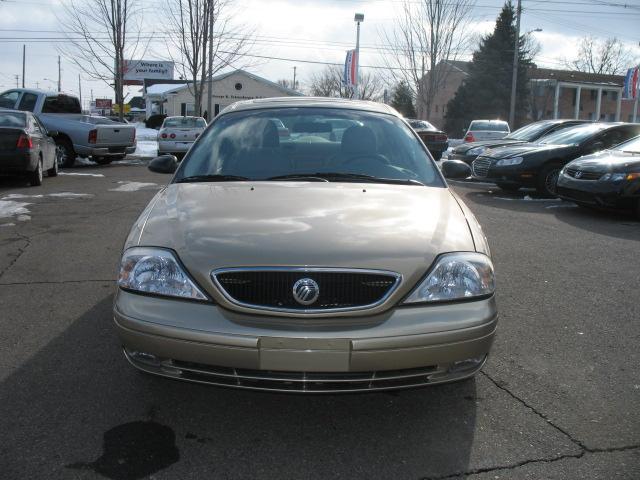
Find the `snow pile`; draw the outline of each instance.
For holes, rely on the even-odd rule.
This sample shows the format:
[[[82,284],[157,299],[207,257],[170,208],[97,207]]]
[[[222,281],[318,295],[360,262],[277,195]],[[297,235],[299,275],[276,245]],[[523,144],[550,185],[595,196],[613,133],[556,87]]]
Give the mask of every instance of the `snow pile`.
[[[5,200],[4,198],[0,200],[0,218],[7,218],[15,216],[20,220],[19,216],[26,216],[31,212],[25,207],[31,204],[30,203],[22,202],[18,202],[10,200]]]
[[[157,140],[158,131],[154,129],[146,128],[143,123],[136,123],[136,139],[137,137],[136,151],[132,154],[128,156],[133,157],[152,158],[157,156],[158,145]]]
[[[119,181],[120,186],[116,188],[110,190],[110,191],[121,192],[131,192],[139,190],[148,187],[158,187],[157,183],[134,182],[130,181]]]

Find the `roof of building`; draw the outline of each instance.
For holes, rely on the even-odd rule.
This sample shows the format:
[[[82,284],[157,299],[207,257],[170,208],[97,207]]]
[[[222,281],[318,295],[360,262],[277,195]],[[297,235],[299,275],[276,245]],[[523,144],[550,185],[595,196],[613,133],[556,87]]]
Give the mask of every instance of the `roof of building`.
[[[455,70],[457,70],[465,74],[469,74],[469,66],[471,62],[467,61],[452,60],[448,60],[444,62],[448,64]]]
[[[527,70],[528,79],[533,79],[556,80],[564,82],[586,83],[597,84],[605,84],[609,85],[622,86],[624,82],[624,76],[620,75],[615,75],[601,74],[585,72],[566,70],[532,67]]]
[[[299,96],[297,97],[279,97],[258,99],[239,101],[225,108],[221,113],[259,109],[280,108],[312,107],[321,108],[337,108],[366,111],[389,114],[401,116],[396,110],[386,104],[362,100],[356,100],[340,98],[314,97]]]
[[[234,70],[212,77],[211,81],[216,82],[222,80],[235,74],[240,74],[250,78],[256,81],[270,86],[279,90],[283,93],[292,96],[302,96],[302,93],[288,88],[259,76],[241,69]],[[176,92],[188,87],[191,82],[183,82],[181,83],[155,83],[146,87],[146,94],[161,95],[172,92]]]

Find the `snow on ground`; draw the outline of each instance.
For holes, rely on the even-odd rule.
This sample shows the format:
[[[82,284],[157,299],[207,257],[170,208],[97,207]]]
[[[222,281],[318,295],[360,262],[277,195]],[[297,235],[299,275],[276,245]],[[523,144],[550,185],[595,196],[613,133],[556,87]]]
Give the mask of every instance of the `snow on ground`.
[[[83,176],[100,177],[104,177],[104,175],[102,174],[87,173],[69,172],[59,172],[58,175],[78,176]]]
[[[158,149],[157,139],[158,131],[155,129],[146,128],[143,123],[136,123],[136,136],[137,140],[136,151],[129,156],[134,157],[152,158],[157,156],[157,147]]]
[[[9,217],[26,215],[31,212],[25,207],[31,204],[30,203],[24,202],[18,202],[10,200],[0,199],[0,218],[9,218]]]
[[[110,190],[110,191],[123,192],[131,192],[139,190],[143,188],[150,187],[158,187],[157,183],[134,182],[130,181],[119,181],[120,186],[116,188]]]

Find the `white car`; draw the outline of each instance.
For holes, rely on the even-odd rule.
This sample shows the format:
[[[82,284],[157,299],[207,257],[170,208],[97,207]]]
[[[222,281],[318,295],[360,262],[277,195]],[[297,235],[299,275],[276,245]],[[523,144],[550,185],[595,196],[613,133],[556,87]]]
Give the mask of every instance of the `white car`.
[[[479,141],[501,139],[507,136],[510,132],[509,124],[505,121],[499,120],[473,120],[470,125],[465,134],[464,139],[465,142],[474,142]]]
[[[203,133],[207,125],[206,121],[203,117],[185,116],[177,116],[173,117],[166,117],[158,133],[158,155],[173,154],[180,157],[184,156],[199,135]]]

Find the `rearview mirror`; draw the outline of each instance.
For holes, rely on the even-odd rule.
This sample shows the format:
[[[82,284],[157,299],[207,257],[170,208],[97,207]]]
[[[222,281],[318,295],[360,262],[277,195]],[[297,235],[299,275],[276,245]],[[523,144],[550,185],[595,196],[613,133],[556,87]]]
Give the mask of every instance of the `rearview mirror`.
[[[447,160],[442,163],[441,170],[445,178],[452,179],[463,179],[467,178],[472,175],[471,169],[468,164],[462,161],[458,160]]]
[[[178,166],[177,158],[173,155],[163,155],[153,159],[149,162],[148,169],[153,172],[158,173],[170,174],[175,173]]]

